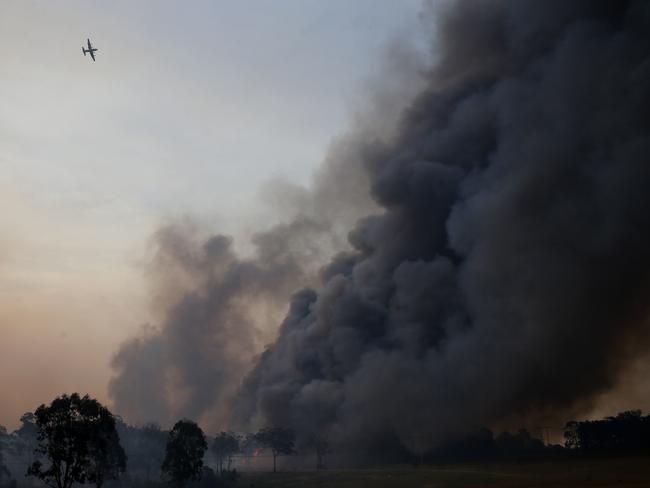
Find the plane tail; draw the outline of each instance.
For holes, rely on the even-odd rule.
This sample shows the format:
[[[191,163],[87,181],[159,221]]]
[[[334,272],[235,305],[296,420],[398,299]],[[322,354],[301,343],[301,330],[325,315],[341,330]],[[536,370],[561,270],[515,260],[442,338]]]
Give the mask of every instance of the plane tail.
[[[87,50],[83,47],[82,46],[82,51],[84,55],[85,57],[87,53]]]

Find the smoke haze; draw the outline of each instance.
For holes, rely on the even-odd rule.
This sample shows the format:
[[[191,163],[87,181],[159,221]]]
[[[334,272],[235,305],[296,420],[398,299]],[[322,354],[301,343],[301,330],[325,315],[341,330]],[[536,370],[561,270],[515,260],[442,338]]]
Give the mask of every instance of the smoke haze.
[[[648,296],[650,272],[650,114],[650,7],[642,1],[452,1],[422,15],[436,26],[431,49],[436,61],[413,86],[422,88],[401,111],[375,124],[368,119],[333,148],[312,191],[283,191],[285,222],[256,236],[252,258],[237,257],[227,236],[198,239],[188,228],[172,227],[158,233],[159,254],[154,262],[155,281],[161,283],[162,325],[125,344],[115,357],[111,391],[117,411],[135,419],[170,420],[181,415],[198,418],[212,426],[251,430],[268,425],[292,426],[300,436],[323,435],[335,442],[366,442],[393,433],[409,446],[415,437],[426,447],[478,426],[504,426],[559,419],[592,409],[600,396],[616,386],[627,366],[648,351]],[[387,91],[372,107],[394,107],[406,94]]]

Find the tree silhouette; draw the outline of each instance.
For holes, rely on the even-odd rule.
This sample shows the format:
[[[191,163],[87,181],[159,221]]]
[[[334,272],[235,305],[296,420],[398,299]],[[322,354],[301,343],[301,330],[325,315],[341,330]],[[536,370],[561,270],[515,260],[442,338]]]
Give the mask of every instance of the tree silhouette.
[[[49,466],[44,466],[40,458],[34,461],[29,468],[27,474],[41,479],[43,483],[52,488],[69,488],[75,483],[93,482],[99,486],[107,479],[114,479],[125,470],[126,458],[119,443],[119,438],[115,429],[115,422],[111,413],[96,400],[86,395],[82,397],[75,393],[71,395],[64,395],[54,399],[49,406],[41,405],[34,413],[38,444],[34,452],[49,461]]]
[[[91,408],[95,409],[95,419],[88,444],[89,455],[88,480],[93,483],[99,488],[103,485],[104,481],[118,479],[122,473],[126,472],[126,455],[120,443],[119,435],[116,429],[115,419],[106,408],[96,402]]]
[[[272,450],[273,458],[273,473],[277,472],[276,467],[276,459],[279,454],[289,455],[295,453],[294,446],[295,436],[294,432],[290,429],[279,427],[271,427],[262,429],[255,434],[255,440],[261,445]]]
[[[626,452],[631,453],[635,452],[650,451],[650,415],[644,417],[639,409],[620,413],[616,416],[598,420],[577,422],[573,421],[567,423],[564,434],[566,448],[576,449],[588,452],[606,452],[621,453]]]
[[[223,465],[225,460],[227,463],[227,471],[231,469],[232,456],[240,451],[240,445],[239,438],[231,432],[220,432],[215,438],[212,445],[212,451],[217,459],[219,466],[219,472],[223,473],[224,469]]]
[[[203,457],[207,447],[205,436],[202,430],[195,422],[188,420],[180,420],[175,424],[173,428],[169,433],[166,448],[166,454],[162,466],[162,472],[169,477],[170,481],[179,487],[184,487],[188,481],[200,479],[203,465]]]
[[[317,459],[316,469],[323,469],[326,467],[325,462],[325,456],[329,451],[329,444],[328,439],[321,435],[318,435],[313,438],[312,442],[316,453]]]

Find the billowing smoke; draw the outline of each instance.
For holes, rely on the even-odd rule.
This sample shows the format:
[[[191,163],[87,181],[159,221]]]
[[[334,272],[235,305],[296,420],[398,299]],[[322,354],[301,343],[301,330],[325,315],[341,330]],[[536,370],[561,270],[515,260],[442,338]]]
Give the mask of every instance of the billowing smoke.
[[[190,221],[177,222],[164,227],[153,236],[154,255],[146,271],[153,290],[153,310],[160,321],[159,325],[143,327],[141,334],[123,344],[114,356],[112,364],[114,372],[109,388],[115,410],[129,421],[142,424],[153,420],[167,427],[181,417],[195,418],[211,430],[227,428],[232,400],[245,375],[253,368],[256,357],[276,338],[279,325],[286,314],[291,295],[298,289],[318,283],[318,271],[338,250],[349,247],[345,238],[348,229],[358,218],[377,207],[368,194],[368,178],[361,163],[364,149],[359,134],[378,134],[378,130],[367,127],[334,142],[310,190],[280,180],[269,182],[260,192],[272,217],[281,216],[280,222],[252,237],[250,257],[237,252],[232,238],[224,235],[206,235]]]
[[[372,196],[383,211],[360,220],[348,238],[354,249],[339,256],[323,270],[321,287],[296,292],[276,343],[265,352],[244,385],[232,413],[246,426],[290,425],[305,435],[320,434],[336,440],[361,441],[393,432],[408,446],[417,438],[429,445],[474,427],[560,417],[588,408],[596,396],[614,385],[628,359],[647,349],[650,254],[650,7],[647,2],[576,1],[548,2],[512,0],[452,2],[439,17],[436,66],[429,73],[429,85],[406,110],[395,140],[371,146],[365,160]]]
[[[111,388],[118,411],[138,412],[141,405],[161,405],[158,418],[175,414],[214,418],[246,431],[267,425],[291,425],[304,439],[317,434],[336,442],[365,442],[392,433],[408,445],[429,446],[480,425],[496,426],[560,418],[590,408],[597,396],[614,386],[628,362],[647,351],[649,335],[647,297],[650,292],[650,11],[647,2],[580,0],[558,2],[466,0],[440,5],[429,16],[437,22],[433,47],[435,65],[426,72],[426,86],[404,110],[396,131],[388,136],[363,129],[346,139],[347,156],[330,161],[325,184],[305,196],[307,213],[293,212],[294,221],[257,239],[258,255],[248,260],[234,257],[225,237],[212,238],[200,247],[171,230],[161,248],[192,284],[172,306],[159,330],[126,344],[114,359],[118,372]],[[349,248],[338,254],[314,276],[310,248],[320,257],[337,248],[338,229],[363,211],[367,211],[348,234]],[[279,330],[271,324],[276,312],[250,316],[263,303],[277,312],[291,293],[291,305]],[[263,341],[277,332],[277,340],[254,361]],[[331,168],[349,172],[357,178],[334,178]],[[315,211],[317,201],[335,212]],[[336,244],[322,246],[323,237]]]
[[[164,318],[161,327],[146,327],[142,335],[124,344],[112,361],[117,374],[109,386],[117,411],[126,413],[130,420],[141,422],[155,420],[166,425],[180,417],[197,418],[208,424],[223,425],[229,400],[233,397],[243,374],[251,368],[253,358],[273,337],[271,323],[280,319],[286,311],[286,299],[299,283],[308,282],[303,262],[314,257],[308,237],[323,232],[314,221],[303,219],[256,236],[253,241],[258,252],[249,259],[241,259],[234,251],[231,238],[221,235],[203,238],[188,223],[171,225],[158,232],[155,238],[157,249],[150,271],[153,283],[159,286],[155,301]]]

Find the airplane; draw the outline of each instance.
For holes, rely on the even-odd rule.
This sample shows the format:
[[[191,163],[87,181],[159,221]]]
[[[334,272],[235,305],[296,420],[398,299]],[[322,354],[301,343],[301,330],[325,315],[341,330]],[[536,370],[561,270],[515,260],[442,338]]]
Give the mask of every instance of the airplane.
[[[85,57],[87,55],[85,54],[90,54],[91,58],[95,61],[95,57],[94,53],[99,50],[97,48],[93,48],[89,39],[87,39],[87,41],[88,49],[87,49],[82,46],[82,51]]]

